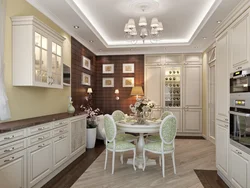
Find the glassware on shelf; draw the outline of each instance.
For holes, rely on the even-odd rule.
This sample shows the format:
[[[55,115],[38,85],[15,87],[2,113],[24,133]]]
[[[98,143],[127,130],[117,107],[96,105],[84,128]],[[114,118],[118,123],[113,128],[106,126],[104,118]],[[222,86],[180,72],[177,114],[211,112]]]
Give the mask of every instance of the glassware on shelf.
[[[177,72],[173,71],[173,75],[174,74]]]

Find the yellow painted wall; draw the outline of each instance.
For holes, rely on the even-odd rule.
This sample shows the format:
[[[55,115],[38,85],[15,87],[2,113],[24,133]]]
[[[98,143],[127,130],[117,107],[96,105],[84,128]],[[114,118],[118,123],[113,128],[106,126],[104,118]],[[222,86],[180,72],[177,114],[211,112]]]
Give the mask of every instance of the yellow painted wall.
[[[15,16],[28,16],[33,15],[56,31],[66,38],[63,46],[64,50],[63,63],[64,63],[70,66],[71,64],[71,41],[70,36],[66,33],[49,19],[44,15],[24,0],[6,0],[6,12],[5,35],[5,47],[4,52],[5,74],[5,82],[6,90],[9,101],[10,108],[12,117],[11,121],[21,119],[58,113],[67,112],[68,98],[71,94],[71,87],[64,87],[64,89],[52,89],[33,87],[13,87],[12,84],[12,25],[10,17]]]

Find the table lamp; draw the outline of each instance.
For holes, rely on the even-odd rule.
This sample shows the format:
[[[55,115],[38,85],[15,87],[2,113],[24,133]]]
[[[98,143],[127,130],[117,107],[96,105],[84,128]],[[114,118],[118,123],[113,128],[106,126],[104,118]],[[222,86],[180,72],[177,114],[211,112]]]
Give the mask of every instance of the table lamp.
[[[131,95],[136,95],[136,99],[138,99],[139,95],[144,95],[143,91],[141,86],[136,86],[134,87],[133,87],[131,91]]]

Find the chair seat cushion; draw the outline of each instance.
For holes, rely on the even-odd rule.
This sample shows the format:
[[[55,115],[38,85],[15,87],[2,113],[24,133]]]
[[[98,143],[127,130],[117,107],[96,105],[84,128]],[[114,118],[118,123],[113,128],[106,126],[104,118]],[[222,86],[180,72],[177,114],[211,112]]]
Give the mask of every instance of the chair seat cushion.
[[[115,150],[123,150],[134,149],[135,147],[135,145],[129,142],[123,141],[116,141],[116,146]],[[113,142],[109,143],[107,145],[108,150],[109,149],[113,149]]]
[[[161,139],[159,135],[152,135],[147,138],[146,139],[151,142],[161,142]]]
[[[149,143],[144,146],[145,149],[148,150],[157,152],[161,152],[161,142],[151,142],[153,143]],[[172,144],[168,145],[169,144],[164,144],[164,152],[170,151],[174,149],[173,145]]]
[[[129,134],[121,133],[116,135],[116,140],[121,141],[133,141],[137,139],[137,137],[136,136]]]

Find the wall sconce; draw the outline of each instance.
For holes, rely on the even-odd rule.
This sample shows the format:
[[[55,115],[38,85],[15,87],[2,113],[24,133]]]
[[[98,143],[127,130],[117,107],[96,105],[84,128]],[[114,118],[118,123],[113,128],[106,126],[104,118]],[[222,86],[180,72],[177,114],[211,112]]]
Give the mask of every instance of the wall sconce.
[[[92,99],[92,95],[91,94],[93,93],[92,88],[89,88],[87,89],[88,97],[87,96],[88,100]]]
[[[117,100],[119,100],[119,95],[118,97],[119,93],[119,89],[115,89],[116,99]]]

